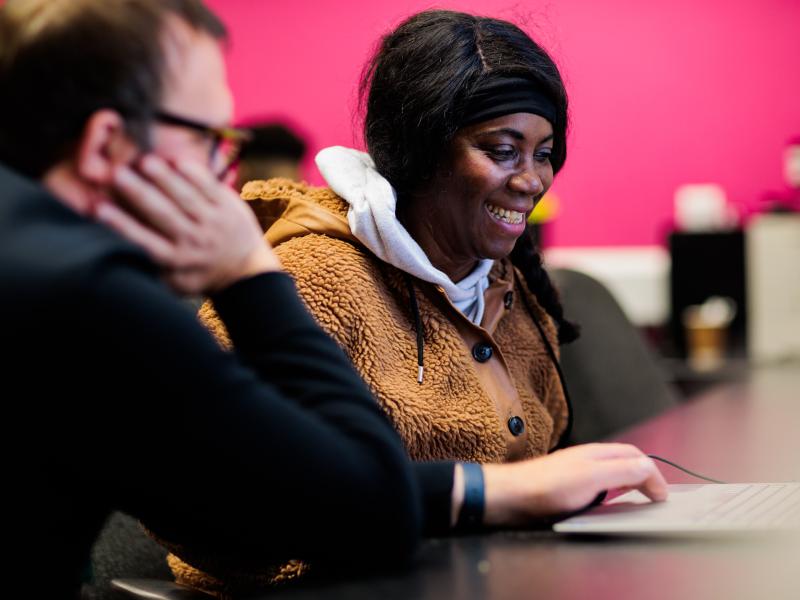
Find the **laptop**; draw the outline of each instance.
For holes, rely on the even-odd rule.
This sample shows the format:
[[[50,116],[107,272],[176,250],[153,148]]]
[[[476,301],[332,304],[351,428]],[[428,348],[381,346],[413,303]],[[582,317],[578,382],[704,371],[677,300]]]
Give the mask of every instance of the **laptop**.
[[[557,532],[577,534],[632,535],[676,535],[713,533],[726,534],[790,531],[800,533],[800,483],[747,483],[743,484],[674,484],[669,486],[669,498],[664,502],[654,503],[638,491],[630,491],[588,511],[556,523],[552,528]]]

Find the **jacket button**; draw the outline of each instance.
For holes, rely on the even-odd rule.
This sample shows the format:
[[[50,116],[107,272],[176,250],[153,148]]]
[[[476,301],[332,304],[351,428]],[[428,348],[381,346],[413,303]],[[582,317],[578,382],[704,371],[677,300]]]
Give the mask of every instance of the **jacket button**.
[[[489,360],[492,356],[493,352],[492,347],[488,344],[480,342],[474,345],[472,349],[472,355],[474,359],[478,362],[483,363]]]
[[[521,418],[517,416],[512,416],[508,421],[508,427],[510,431],[515,437],[520,435],[524,432],[525,428],[524,422]]]

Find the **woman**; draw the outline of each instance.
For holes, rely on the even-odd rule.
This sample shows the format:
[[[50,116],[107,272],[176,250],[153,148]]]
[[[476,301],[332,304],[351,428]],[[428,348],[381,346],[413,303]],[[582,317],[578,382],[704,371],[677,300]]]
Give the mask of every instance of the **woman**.
[[[412,458],[501,462],[542,455],[553,449],[568,427],[568,409],[550,350],[575,337],[575,330],[563,317],[558,299],[526,232],[526,220],[566,158],[567,97],[555,64],[526,34],[510,23],[451,12],[433,11],[414,16],[389,35],[367,69],[361,87],[366,106],[365,135],[370,155],[338,147],[322,151],[316,160],[331,189],[315,189],[282,181],[254,182],[245,190],[267,229],[267,235],[318,321],[343,347],[399,430]],[[210,310],[202,316],[222,338],[224,333]]]
[[[402,436],[411,457],[419,461],[442,459],[502,464],[547,455],[568,435],[570,415],[557,365],[557,345],[576,338],[576,329],[564,318],[557,296],[526,231],[526,221],[566,159],[567,97],[559,72],[550,57],[517,27],[507,22],[448,11],[427,11],[412,17],[387,36],[366,70],[360,87],[366,110],[364,131],[369,154],[335,146],[320,153],[316,161],[330,188],[320,189],[283,180],[249,183],[244,190],[285,267],[317,320],[342,346]],[[453,494],[454,520],[509,524],[584,506],[601,490],[634,482],[654,498],[664,498],[663,480],[648,459],[630,447],[594,445],[508,465],[485,466],[485,510],[471,511],[469,495],[483,483],[468,465],[457,468]],[[227,334],[209,305],[200,315],[223,343],[229,345]],[[601,461],[630,460],[625,477]],[[184,582],[193,583],[191,573],[174,561]],[[539,489],[536,500],[524,487]]]

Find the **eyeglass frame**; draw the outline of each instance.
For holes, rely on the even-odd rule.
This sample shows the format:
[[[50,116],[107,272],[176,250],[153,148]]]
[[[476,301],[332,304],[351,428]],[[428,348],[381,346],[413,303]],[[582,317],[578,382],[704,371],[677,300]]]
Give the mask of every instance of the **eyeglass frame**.
[[[154,113],[154,120],[162,124],[183,127],[197,131],[211,138],[212,142],[210,157],[214,158],[223,141],[230,141],[235,143],[236,151],[229,157],[223,169],[215,175],[222,181],[236,165],[241,157],[242,146],[253,139],[253,135],[250,130],[225,126],[217,127],[165,111],[160,109]]]

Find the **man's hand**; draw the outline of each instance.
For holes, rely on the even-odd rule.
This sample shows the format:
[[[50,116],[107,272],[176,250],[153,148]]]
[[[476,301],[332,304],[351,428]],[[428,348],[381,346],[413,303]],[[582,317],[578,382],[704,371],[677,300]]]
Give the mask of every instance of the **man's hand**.
[[[268,243],[263,239],[261,230],[253,213],[231,188],[220,182],[202,165],[180,161],[174,167],[152,153],[140,159],[138,171],[121,165],[115,173],[115,191],[120,201],[103,203],[97,208],[96,217],[148,252],[153,259],[164,268],[166,281],[178,292],[184,294],[212,293],[223,289],[240,279],[281,268],[278,260]]]

